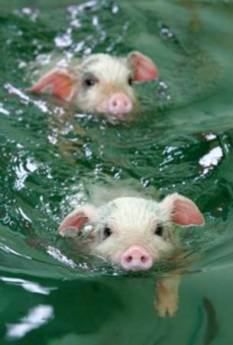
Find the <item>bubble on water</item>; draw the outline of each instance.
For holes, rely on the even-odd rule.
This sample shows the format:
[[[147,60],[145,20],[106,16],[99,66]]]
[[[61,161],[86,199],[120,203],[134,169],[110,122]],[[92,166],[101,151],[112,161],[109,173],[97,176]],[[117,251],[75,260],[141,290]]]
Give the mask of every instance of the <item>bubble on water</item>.
[[[88,144],[84,144],[83,146],[84,152],[86,159],[90,160],[91,158],[92,160],[93,154],[93,153]]]
[[[57,136],[58,135],[48,135],[48,139],[49,143],[53,144],[51,145],[56,145],[58,141]]]
[[[52,58],[52,54],[40,54],[36,56],[36,63],[40,64],[41,65],[45,65],[51,63]]]
[[[77,266],[74,261],[68,258],[57,248],[51,247],[53,246],[48,246],[46,252],[53,257],[53,258],[67,266],[71,267],[72,268],[77,268]]]
[[[85,186],[81,183],[77,183],[70,187],[69,186],[69,191],[65,195],[61,203],[61,210],[65,213],[68,208],[74,208],[83,204],[86,202],[87,202],[87,192]],[[76,176],[75,179],[76,181]]]
[[[90,55],[92,53],[92,49],[89,47],[87,47],[84,51],[84,55]]]
[[[26,162],[23,161],[19,158],[14,161],[19,164],[15,165],[15,169],[14,167],[16,178],[14,185],[15,189],[18,191],[24,188],[25,186],[25,182],[26,180],[31,174],[32,173],[37,170],[39,166],[37,162],[36,162],[30,157],[29,156],[26,160]]]
[[[144,188],[148,187],[151,183],[150,179],[146,178],[141,178],[140,181],[141,185],[142,183],[143,188]]]
[[[113,178],[116,180],[120,180],[121,178],[122,173],[122,169],[118,169],[118,171],[113,174]]]
[[[23,17],[28,17],[29,19],[30,20],[34,22],[38,19],[40,13],[39,9],[32,8],[28,7],[25,7],[18,10],[18,8],[14,13],[19,16],[21,17],[25,16]]]
[[[117,14],[119,11],[119,6],[117,4],[113,4],[112,8],[112,12],[113,14]]]
[[[66,135],[73,131],[74,127],[73,124],[69,123],[66,123],[63,127],[61,131],[60,130],[60,134]]]
[[[51,111],[50,111],[46,102],[41,100],[32,100],[31,102],[36,106],[44,113],[51,114]]]
[[[54,113],[54,115],[55,113],[57,117],[61,117],[66,114],[66,112],[64,108],[60,107],[54,107],[53,111]]]
[[[39,52],[39,51],[43,50],[43,45],[41,44],[40,43],[38,39],[33,39],[32,42],[32,46],[36,47],[35,53],[38,54]]]
[[[71,33],[72,35],[72,31],[73,30],[69,29],[64,34],[57,36],[54,40],[55,44],[57,48],[66,48],[72,45],[72,38]]]
[[[159,23],[160,37],[165,40],[168,40],[177,41],[177,39],[175,35],[169,27],[169,26],[163,23]]]
[[[17,36],[23,36],[23,32],[20,30],[19,29],[16,33]]]
[[[0,103],[0,113],[6,115],[10,115],[10,112],[6,109],[5,108],[3,105],[3,103]]]
[[[82,51],[85,45],[85,41],[81,41],[75,44],[74,45],[74,50],[73,48],[74,53],[78,53],[78,52]]]
[[[96,165],[94,169],[94,175],[96,179],[103,171],[103,167],[102,164],[96,164]]]
[[[24,61],[19,61],[18,66],[19,69],[23,69],[27,67],[27,63]]]
[[[164,38],[173,38],[174,36],[174,35],[169,29],[169,28],[163,25],[160,29],[160,35]]]
[[[69,6],[67,9],[68,13],[70,14],[72,19],[75,19],[78,15],[82,14],[83,11],[92,9],[93,8],[97,5],[97,1],[95,0],[91,1],[88,1],[82,4]]]
[[[76,28],[76,29],[81,27],[81,24],[79,19],[73,19],[70,23],[71,26],[75,28]]]
[[[207,141],[211,141],[216,139],[217,137],[217,135],[213,133],[208,133],[204,135],[206,136],[205,137]]]
[[[99,20],[97,16],[96,15],[92,17],[92,22],[93,26],[97,26],[98,28],[99,24]]]
[[[158,84],[157,85],[157,93],[159,97],[159,103],[160,107],[161,107],[168,104],[171,100],[171,95],[169,91],[169,87],[167,83],[164,81],[160,80]]]
[[[205,155],[199,160],[199,164],[204,168],[203,171],[203,175],[205,175],[211,170],[219,164],[223,157],[223,152],[222,148],[218,146],[212,149]]]

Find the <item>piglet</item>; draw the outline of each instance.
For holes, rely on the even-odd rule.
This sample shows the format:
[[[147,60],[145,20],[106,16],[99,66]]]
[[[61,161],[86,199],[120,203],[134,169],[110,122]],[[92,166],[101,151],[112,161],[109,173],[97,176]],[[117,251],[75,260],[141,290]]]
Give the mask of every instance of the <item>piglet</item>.
[[[125,120],[128,114],[132,113],[137,107],[137,99],[133,87],[134,82],[144,82],[154,80],[158,78],[158,72],[157,68],[151,59],[140,52],[135,51],[130,53],[127,57],[115,57],[108,54],[93,54],[76,61],[65,67],[56,67],[44,75],[31,87],[30,91],[34,93],[45,93],[50,94],[66,102],[75,104],[81,111],[105,114],[109,118],[114,118],[118,120]]]
[[[176,193],[167,196],[160,202],[140,197],[121,197],[114,199],[107,203],[98,207],[89,204],[76,209],[64,219],[59,228],[59,232],[61,236],[71,236],[80,235],[81,232],[85,232],[85,237],[89,239],[86,243],[86,249],[88,253],[100,256],[113,263],[119,265],[124,271],[144,271],[148,270],[161,259],[171,257],[178,245],[178,240],[174,230],[174,224],[184,227],[193,226],[199,226],[204,224],[204,219],[202,214],[194,202],[183,196]],[[173,315],[177,309],[179,277],[179,274],[174,274],[169,277],[160,281],[157,287],[157,308],[161,316],[169,315]]]

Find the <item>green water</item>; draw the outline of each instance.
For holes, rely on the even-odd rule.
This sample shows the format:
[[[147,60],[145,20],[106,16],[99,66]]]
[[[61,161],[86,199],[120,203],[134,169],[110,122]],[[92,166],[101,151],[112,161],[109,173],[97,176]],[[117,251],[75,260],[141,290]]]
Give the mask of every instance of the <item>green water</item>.
[[[0,156],[0,321],[0,344],[67,345],[117,344],[126,345],[183,345],[231,345],[233,336],[232,326],[233,256],[233,194],[233,103],[232,99],[233,1],[150,0],[88,1],[8,1],[0,0],[0,36],[1,42],[0,87]],[[77,193],[82,199],[87,185],[101,182],[108,186],[110,180],[120,184],[126,181],[145,188],[159,191],[161,195],[176,191],[191,197],[199,206],[206,218],[205,228],[185,230],[183,241],[187,246],[198,254],[199,259],[182,277],[179,310],[174,318],[160,319],[153,307],[154,284],[157,276],[152,273],[142,277],[119,275],[78,255],[70,246],[57,236],[57,226],[70,207],[70,201]],[[61,105],[25,94],[24,89],[30,85],[39,65],[53,54],[57,56],[107,51],[116,54],[124,54],[136,49],[150,55],[156,62],[160,71],[160,82],[137,87],[145,108],[141,116],[131,124],[114,126],[98,119],[76,113],[68,117]]]

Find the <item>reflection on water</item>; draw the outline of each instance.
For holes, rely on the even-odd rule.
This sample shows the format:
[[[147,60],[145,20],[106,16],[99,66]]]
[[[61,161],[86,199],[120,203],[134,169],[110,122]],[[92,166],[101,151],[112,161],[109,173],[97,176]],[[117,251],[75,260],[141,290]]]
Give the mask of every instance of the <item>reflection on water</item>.
[[[232,311],[231,301],[232,281],[233,168],[232,149],[233,142],[232,125],[232,3],[224,1],[194,1],[190,0],[162,1],[135,1],[133,7],[131,1],[79,1],[75,3],[65,0],[53,1],[37,0],[31,5],[26,1],[16,1],[9,3],[2,1],[0,19],[1,57],[0,118],[1,122],[0,145],[1,162],[0,167],[0,238],[0,292],[1,296],[0,311],[3,330],[0,337],[5,344],[14,342],[36,344],[39,340],[53,345],[94,344],[150,344],[230,344],[232,337],[231,325]],[[74,201],[84,202],[88,196],[87,186],[101,183],[107,186],[115,182],[121,184],[124,180],[147,191],[152,190],[155,198],[177,191],[193,199],[205,214],[206,226],[201,229],[193,228],[180,231],[181,239],[188,252],[187,259],[191,266],[180,265],[182,272],[179,309],[173,319],[160,319],[153,305],[156,283],[167,271],[166,263],[145,275],[126,275],[100,261],[80,255],[72,244],[58,237],[57,228],[63,216],[69,212]],[[67,111],[66,107],[52,99],[32,96],[25,91],[42,70],[49,68],[53,60],[69,61],[73,58],[94,52],[107,52],[122,56],[132,50],[139,50],[152,57],[160,69],[160,84],[136,85],[144,109],[133,123],[114,126],[91,114],[79,113],[74,109]]]
[[[23,337],[28,333],[33,330],[38,328],[45,324],[51,319],[53,318],[53,309],[51,306],[45,305],[37,305],[39,306],[32,308],[34,309],[29,310],[28,314],[21,319],[20,320],[17,324],[11,324],[7,325],[7,332],[6,337],[10,339],[18,339]]]
[[[22,279],[16,278],[4,277],[0,277],[0,280],[8,284],[17,285],[15,286],[20,286],[26,290],[31,292],[33,293],[37,293],[47,295],[50,293],[51,289],[52,288],[47,288],[40,285],[40,284]]]

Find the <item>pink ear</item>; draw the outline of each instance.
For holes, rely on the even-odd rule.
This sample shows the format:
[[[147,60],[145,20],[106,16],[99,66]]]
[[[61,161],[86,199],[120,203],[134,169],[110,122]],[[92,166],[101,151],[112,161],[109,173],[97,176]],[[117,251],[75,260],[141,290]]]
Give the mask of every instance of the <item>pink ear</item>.
[[[197,225],[201,225],[204,224],[204,220],[203,216],[197,207],[191,200],[185,198],[183,199],[178,199],[174,201],[174,210],[172,214],[172,219],[174,223],[185,226]]]
[[[171,220],[175,223],[182,226],[203,225],[204,225],[205,221],[203,216],[202,214],[194,202],[193,202],[189,199],[176,193],[166,197],[162,202],[164,206],[169,208],[171,213]]]
[[[130,53],[128,57],[130,63],[133,68],[134,73],[133,78],[134,81],[147,81],[154,80],[158,78],[158,71],[156,66],[152,60],[148,57],[144,55],[139,52],[135,51],[135,52]]]
[[[58,230],[60,235],[63,236],[72,237],[76,235],[76,233],[80,231],[83,227],[86,224],[91,220],[96,212],[95,208],[91,206],[85,206],[81,208],[74,210],[72,213],[68,214],[60,225]]]
[[[70,101],[72,98],[74,94],[76,87],[76,82],[74,76],[66,70],[55,69],[40,78],[30,89],[29,91],[33,92],[34,93],[45,93],[50,94],[63,100],[64,101]]]

